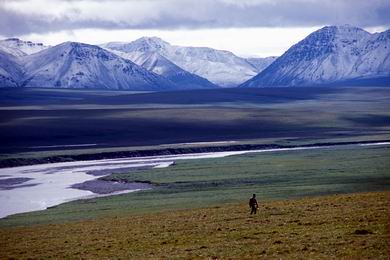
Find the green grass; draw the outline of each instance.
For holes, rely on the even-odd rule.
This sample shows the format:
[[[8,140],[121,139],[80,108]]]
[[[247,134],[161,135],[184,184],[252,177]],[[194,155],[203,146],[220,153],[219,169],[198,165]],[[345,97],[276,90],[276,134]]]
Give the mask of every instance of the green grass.
[[[130,214],[139,214],[172,210],[216,206],[234,202],[245,202],[252,193],[257,193],[260,201],[280,199],[288,199],[307,196],[381,190],[387,190],[390,186],[390,147],[345,147],[339,148],[251,154],[215,159],[208,159],[177,161],[177,165],[168,168],[134,172],[127,174],[113,174],[110,178],[114,180],[139,181],[156,183],[156,188],[152,190],[94,199],[76,201],[63,204],[48,210],[16,215],[0,220],[0,226],[10,226],[51,223],[97,218],[107,216],[118,216]]]

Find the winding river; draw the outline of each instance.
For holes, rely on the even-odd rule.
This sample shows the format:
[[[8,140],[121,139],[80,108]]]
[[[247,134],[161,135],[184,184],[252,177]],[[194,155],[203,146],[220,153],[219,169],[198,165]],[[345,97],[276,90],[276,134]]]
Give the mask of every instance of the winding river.
[[[191,159],[216,158],[250,153],[273,152],[279,152],[295,150],[324,149],[334,148],[335,146],[330,147],[322,146],[314,146],[310,147],[300,147],[256,150],[229,152],[220,152],[161,156],[97,160],[93,161],[84,161],[44,164],[0,169],[0,218],[19,213],[41,210],[66,202],[74,200],[113,195],[137,191],[152,188],[147,185],[139,184],[130,184],[124,188],[118,189],[102,194],[99,192],[77,188],[81,184],[90,182],[110,173],[118,171],[129,171],[133,169],[145,167],[160,168],[167,167],[178,160]],[[390,142],[379,142],[381,143],[358,144],[352,146],[373,145],[390,145]]]

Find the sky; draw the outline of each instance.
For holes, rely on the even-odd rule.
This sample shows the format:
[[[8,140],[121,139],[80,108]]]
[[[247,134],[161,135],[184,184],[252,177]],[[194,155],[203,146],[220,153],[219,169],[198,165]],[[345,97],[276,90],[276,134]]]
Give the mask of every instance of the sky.
[[[390,21],[390,0],[29,0],[0,0],[0,38],[17,37],[21,39],[53,45],[66,41],[76,41],[97,44],[113,41],[131,41],[143,36],[157,36],[175,45],[194,46],[205,46],[232,51],[236,54],[247,57],[252,56],[263,57],[283,54],[289,47],[302,39],[312,32],[324,26],[349,24],[363,28],[371,32],[379,32],[389,29]]]

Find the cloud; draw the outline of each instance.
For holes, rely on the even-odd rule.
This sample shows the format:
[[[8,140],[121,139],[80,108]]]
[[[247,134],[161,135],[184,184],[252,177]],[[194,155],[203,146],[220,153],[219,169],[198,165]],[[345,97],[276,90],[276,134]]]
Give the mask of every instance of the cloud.
[[[117,0],[111,1],[83,0],[79,1],[71,0],[0,0],[0,35],[9,36],[14,36],[32,33],[42,33],[89,28],[112,29],[181,29],[258,27],[305,27],[332,24],[350,24],[363,27],[386,26],[390,25],[390,0],[340,0],[336,1],[314,0],[179,0]]]

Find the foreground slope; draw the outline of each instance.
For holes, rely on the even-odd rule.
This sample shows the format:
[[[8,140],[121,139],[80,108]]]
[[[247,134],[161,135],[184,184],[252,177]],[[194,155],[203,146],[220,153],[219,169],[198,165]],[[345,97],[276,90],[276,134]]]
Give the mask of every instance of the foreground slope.
[[[118,89],[135,90],[164,90],[177,88],[172,82],[137,65],[97,46],[73,42],[67,42],[42,51],[22,58],[26,74],[21,86],[32,87],[82,88]]]
[[[185,47],[172,45],[156,37],[143,37],[135,41],[128,43],[106,43],[103,47],[131,54],[135,58],[140,55],[152,52],[156,52],[183,69],[191,73],[207,79],[217,85],[228,87],[229,86],[235,86],[254,76],[258,73],[258,69],[244,58],[239,57],[228,51],[217,50],[205,47]]]
[[[243,87],[282,86],[312,85],[321,84],[330,84],[348,80],[390,78],[390,30],[380,33],[371,34],[359,28],[346,25],[347,26],[328,26],[314,32],[291,48],[257,76],[241,85]]]
[[[297,200],[260,202],[260,213],[256,216],[249,216],[246,202],[219,207],[141,215],[113,216],[96,220],[26,227],[0,229],[0,245],[2,249],[0,255],[1,259],[22,258],[56,259],[73,258],[114,258],[159,259],[168,257],[175,258],[228,259],[327,259],[332,258],[363,259],[388,259],[390,255],[389,222],[390,192],[377,192],[301,199]]]

